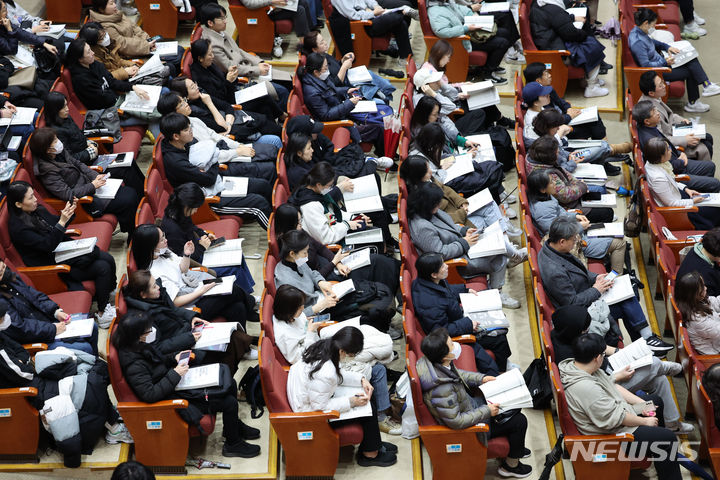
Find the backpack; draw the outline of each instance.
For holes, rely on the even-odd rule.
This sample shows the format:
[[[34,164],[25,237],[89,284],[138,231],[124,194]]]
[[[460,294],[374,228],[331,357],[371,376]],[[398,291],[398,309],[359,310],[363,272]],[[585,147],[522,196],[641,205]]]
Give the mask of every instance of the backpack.
[[[533,400],[533,409],[545,409],[550,407],[551,400],[553,399],[553,394],[546,362],[542,353],[539,358],[534,359],[523,374],[524,379]]]
[[[248,368],[239,383],[239,388],[244,392],[246,400],[250,405],[251,409],[251,418],[255,419],[261,417],[264,412],[265,400],[263,396],[261,384],[261,378],[259,366],[257,365]]]
[[[497,126],[491,126],[484,132],[490,135],[495,152],[496,159],[498,163],[502,164],[504,172],[506,172],[515,168],[515,161],[516,153],[510,136],[505,128]]]
[[[644,175],[639,175],[634,186],[634,191],[630,199],[626,216],[624,223],[624,235],[627,237],[638,237],[646,221],[646,212],[644,202],[640,188],[640,180],[644,178]]]

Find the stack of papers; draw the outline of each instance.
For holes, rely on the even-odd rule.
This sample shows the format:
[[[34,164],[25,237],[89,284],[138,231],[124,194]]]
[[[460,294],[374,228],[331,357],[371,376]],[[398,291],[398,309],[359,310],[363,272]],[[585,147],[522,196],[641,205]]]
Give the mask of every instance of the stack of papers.
[[[370,100],[360,100],[355,107],[350,113],[372,113],[377,112],[377,105],[374,101]]]
[[[75,258],[92,252],[97,242],[97,237],[90,237],[81,239],[69,241],[60,242],[54,250],[56,263],[61,263],[69,259]]]
[[[208,291],[203,294],[203,296],[207,296],[226,295],[232,293],[233,286],[236,278],[234,274],[229,276],[219,277],[222,281],[221,283],[216,283],[214,287]],[[197,291],[203,288],[204,284],[202,282],[195,290]]]
[[[605,181],[607,181],[607,175],[605,172],[603,165],[587,163],[579,163],[573,175],[576,177],[581,179],[587,183],[590,183],[604,185]]]
[[[519,369],[514,368],[496,377],[496,379],[483,384],[479,387],[485,398],[486,402],[499,405],[501,412],[514,409],[523,408],[531,408],[533,405],[532,397],[527,387],[523,376]]]
[[[697,206],[709,207],[711,206],[714,207],[720,207],[720,193],[704,193],[700,195],[705,199]]]
[[[486,188],[468,198],[468,215],[473,213],[494,201],[489,189]]]
[[[569,124],[571,126],[594,122],[598,121],[598,106],[594,106],[581,109],[581,113],[573,119],[571,121]]]
[[[145,100],[141,98],[133,91],[127,93],[124,101],[119,108],[124,111],[129,111],[151,113],[155,110],[161,94],[162,87],[153,85],[142,85],[138,87],[148,93],[149,99]]]
[[[365,405],[353,407],[349,410],[340,414],[339,418],[329,420],[330,422],[370,416],[372,415],[372,407],[369,400]],[[337,386],[333,395],[333,398],[342,398],[351,397],[358,394],[364,394],[363,386],[353,386],[342,384]]]
[[[194,367],[190,368],[182,378],[180,382],[176,385],[175,390],[177,391],[218,386],[220,382],[220,364],[218,363]]]
[[[465,138],[477,144],[477,146],[473,160],[478,163],[486,161],[496,161],[495,150],[492,143],[492,140],[489,134],[478,134],[469,136]]]
[[[343,192],[345,211],[350,214],[359,213],[369,213],[383,210],[383,206],[375,176],[371,174],[358,178],[352,179],[353,188],[353,192]]]
[[[58,39],[65,34],[65,30],[66,24],[52,24],[47,32],[38,32],[37,35],[40,36],[52,37],[53,38]]]
[[[162,56],[173,56],[177,55],[178,47],[178,41],[167,41],[165,42],[156,42],[156,49],[153,53]]]
[[[499,224],[499,220],[486,227],[480,236],[476,244],[470,247],[467,254],[469,258],[473,259],[497,255],[504,255],[507,251],[503,231]]]
[[[35,66],[36,64],[34,56],[32,50],[22,45],[19,45],[15,54],[7,57],[11,60],[11,63],[16,67],[14,68],[20,69],[31,66]]]
[[[354,283],[352,279],[349,279],[332,285],[332,291],[336,296],[338,300],[342,299],[346,295],[355,291]]]
[[[62,333],[56,335],[55,339],[58,340],[69,338],[91,337],[95,321],[91,318],[80,319],[72,320],[70,323],[66,324],[66,330]]]
[[[113,199],[122,185],[123,180],[114,178],[106,178],[106,182],[103,186],[96,190],[94,197],[100,199]]]
[[[591,225],[591,226],[587,231],[587,237],[611,237],[624,238],[624,226],[623,222],[614,222],[612,223],[607,223]]]
[[[576,8],[566,8],[566,12],[574,16],[576,19],[580,17],[587,17],[587,7],[578,7]],[[582,29],[584,23],[580,21],[574,21],[573,24],[577,29]]]
[[[461,88],[463,92],[469,94],[467,101],[469,110],[474,110],[486,107],[492,105],[500,104],[500,98],[497,90],[491,80],[467,84],[463,84]]]
[[[361,231],[348,233],[345,238],[346,245],[370,244],[379,243],[383,242],[382,232],[380,228],[369,228]]]
[[[506,2],[483,2],[480,11],[481,14],[489,14],[495,12],[505,12],[510,10],[510,2],[504,1]]]
[[[673,126],[672,136],[685,136],[691,134],[701,139],[706,139],[706,124],[696,124],[690,123],[690,124],[678,126]]]
[[[617,204],[617,195],[614,193],[610,193],[606,194],[601,194],[601,200],[582,200],[580,205],[584,208],[601,207],[615,208]]]
[[[365,65],[362,65],[357,67],[351,68],[346,73],[349,83],[355,86],[363,84],[372,83],[372,77],[369,71]]]
[[[359,328],[361,316],[357,316],[352,318],[336,323],[320,329],[319,334],[320,338],[323,339],[331,337],[341,329],[349,326]]]
[[[475,15],[471,16],[464,16],[464,24],[468,26],[475,25],[479,26],[482,31],[492,32],[495,23],[493,15]]]
[[[370,248],[363,248],[352,253],[340,261],[352,271],[362,267],[367,266],[371,264],[370,257]]]
[[[602,146],[603,142],[602,140],[577,139],[567,139],[568,145],[567,143],[567,148],[574,149],[580,149],[592,147],[598,147]]]
[[[163,69],[163,65],[159,54],[155,52],[152,57],[145,62],[138,70],[138,72],[128,81],[134,82],[146,76],[158,73]]]
[[[601,297],[609,306],[631,298],[635,296],[630,279],[630,275],[626,274],[625,275],[619,276],[615,278],[611,287]]]
[[[206,267],[211,268],[228,266],[241,265],[243,260],[242,243],[244,239],[240,238],[230,239],[221,245],[212,247],[204,252],[202,264]]]
[[[285,5],[277,7],[278,8],[291,11],[296,12],[298,8],[298,0],[287,0]]]
[[[454,163],[446,170],[447,174],[443,184],[448,184],[453,180],[474,171],[473,159],[471,154],[468,153],[454,156]]]
[[[698,57],[698,52],[689,41],[683,40],[670,43],[670,47],[674,47],[680,50],[680,53],[674,54],[670,54],[667,52],[662,52],[665,58],[671,57],[675,60],[670,67],[674,69],[681,66]]]
[[[221,178],[224,182],[224,188],[220,195],[222,197],[243,197],[247,195],[248,185],[248,178],[246,177],[225,176]]]
[[[260,98],[268,95],[267,84],[264,82],[259,82],[254,85],[247,87],[241,89],[235,92],[235,104],[242,104],[248,102],[257,98]]]
[[[202,330],[201,336],[196,342],[194,348],[202,350],[225,351],[230,341],[231,334],[238,328],[239,322],[214,322],[204,326]]]
[[[473,313],[497,310],[502,310],[502,302],[499,290],[497,289],[478,291],[476,294],[470,293],[461,293],[459,296],[464,312],[466,316]]]
[[[16,113],[12,117],[4,118],[0,118],[0,126],[15,125],[34,125],[35,118],[36,108],[20,107],[16,107]]]
[[[492,310],[488,311],[470,313],[465,315],[473,321],[478,323],[476,331],[489,331],[501,329],[508,329],[510,325],[507,318],[502,310]]]
[[[637,340],[608,357],[609,362],[614,371],[618,371],[628,366],[633,370],[640,367],[652,364],[653,353],[647,345],[645,338],[638,338]]]
[[[118,153],[99,155],[94,164],[95,166],[99,166],[104,170],[114,168],[128,167],[133,164],[134,152],[121,152],[123,153]]]

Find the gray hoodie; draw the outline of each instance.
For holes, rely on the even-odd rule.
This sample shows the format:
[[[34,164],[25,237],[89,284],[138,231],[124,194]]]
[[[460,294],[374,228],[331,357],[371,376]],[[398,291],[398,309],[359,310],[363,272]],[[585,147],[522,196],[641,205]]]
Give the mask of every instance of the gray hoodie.
[[[628,433],[632,433],[636,428],[621,425],[627,413],[635,414],[633,407],[624,400],[609,375],[600,369],[591,375],[576,366],[573,358],[561,361],[558,367],[570,414],[577,427],[579,432],[586,435]]]

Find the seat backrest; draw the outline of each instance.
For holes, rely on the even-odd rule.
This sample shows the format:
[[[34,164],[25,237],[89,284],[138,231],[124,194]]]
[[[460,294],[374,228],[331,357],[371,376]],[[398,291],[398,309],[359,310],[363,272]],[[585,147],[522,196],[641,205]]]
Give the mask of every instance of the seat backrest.
[[[276,292],[274,277],[274,271],[276,266],[278,262],[277,258],[268,251],[265,256],[264,267],[263,269],[264,273],[264,277],[265,287],[272,296],[275,296]]]
[[[145,196],[155,218],[160,218],[164,216],[164,211],[169,199],[169,194],[164,187],[160,172],[156,167],[150,168],[145,181]]]
[[[273,345],[269,338],[262,336],[259,351],[259,363],[263,396],[270,413],[292,412],[287,397],[287,381],[288,373],[282,367],[278,361],[278,355],[281,355]]]
[[[64,82],[58,79],[53,86],[52,91],[58,92],[63,94],[68,100],[68,105],[69,113],[73,120],[78,126],[82,126],[84,122],[84,115],[78,108],[75,102],[70,102],[70,96],[68,88]]]
[[[536,302],[539,308],[538,309],[539,313],[545,318],[547,322],[551,322],[552,316],[554,312],[554,308],[551,301],[547,295],[541,282],[539,282],[536,276],[533,280],[533,285]]]
[[[518,20],[522,46],[524,50],[537,50],[532,35],[529,19],[529,12],[527,3],[522,2],[519,7],[519,14]]]
[[[190,50],[191,49],[187,48],[184,53],[181,60],[181,68],[182,74],[188,78],[192,78],[190,67],[193,62],[193,58]]]
[[[0,245],[8,259],[9,259],[18,266],[25,266],[24,262],[15,248],[9,233],[9,213],[6,198],[3,198],[0,202]]]
[[[515,101],[522,100],[522,91],[524,84],[524,78],[521,72],[516,72],[514,79],[514,87]]]
[[[286,188],[284,184],[277,178],[273,190],[273,207],[275,208],[286,203],[289,197],[289,193]]]
[[[550,374],[553,387],[553,395],[555,399],[561,428],[563,433],[567,436],[572,435],[580,435],[575,424],[571,417],[565,396],[565,392],[560,380],[560,376],[558,368],[554,362],[550,362],[551,364]]]
[[[128,278],[127,274],[123,274],[120,280],[119,285],[116,292],[115,302],[116,310],[116,318],[122,318],[127,312],[127,304],[123,293],[123,289],[128,283]]]
[[[273,212],[270,216],[268,222],[268,226],[267,235],[270,254],[275,257],[279,257],[280,251],[277,236],[275,229],[274,222],[274,217],[275,213]]]
[[[156,218],[146,198],[143,198],[137,208],[135,218],[135,226],[146,224],[154,224]]]
[[[404,195],[399,198],[398,207],[398,219],[400,228],[409,233],[408,216],[407,199],[407,195]]]
[[[409,350],[422,357],[421,345],[422,341],[426,335],[419,320],[412,309],[405,308],[404,313],[404,319],[408,337],[407,342]]]
[[[107,343],[107,359],[108,367],[111,383],[115,396],[119,402],[138,402],[140,401],[124,377],[120,364],[117,351],[111,341],[113,335],[117,327],[119,317],[116,317],[112,323],[110,328]]]
[[[418,10],[420,21],[421,28],[424,36],[435,36],[430,23],[429,18],[427,11],[427,6],[425,0],[418,0]]]
[[[418,68],[416,63],[412,57],[411,57],[407,63],[406,69],[407,77],[409,78],[413,78]]]
[[[416,368],[417,358],[414,352],[408,350],[406,361],[408,373],[410,379],[413,402],[415,409],[415,413],[419,426],[428,426],[439,425],[436,421],[425,404],[423,399],[422,392]]]
[[[83,113],[87,111],[87,109],[77,96],[74,89],[72,82],[72,77],[68,68],[62,67],[61,72],[62,83],[63,83],[67,91],[66,96],[68,100],[68,103],[72,103],[78,111]]]
[[[262,301],[260,308],[260,314],[261,328],[266,338],[269,338],[274,344],[273,313],[273,307],[274,297],[266,289],[263,294]]]
[[[690,393],[697,418],[700,432],[707,446],[711,448],[716,448],[720,447],[720,434],[715,421],[714,406],[702,383],[702,379],[707,368],[703,363],[698,363],[694,365],[694,376],[695,381],[692,381],[690,387]]]
[[[290,118],[300,115],[305,115],[309,114],[306,108],[302,102],[301,97],[293,90],[290,94],[288,102],[288,114]]]
[[[163,138],[164,138],[162,134],[159,134],[153,147],[153,164],[157,169],[163,181],[164,188],[168,193],[173,191],[173,188],[168,179],[166,173],[163,160],[161,144]]]
[[[191,33],[190,41],[191,43],[201,38],[202,33],[203,29],[202,25],[200,23],[196,23]]]

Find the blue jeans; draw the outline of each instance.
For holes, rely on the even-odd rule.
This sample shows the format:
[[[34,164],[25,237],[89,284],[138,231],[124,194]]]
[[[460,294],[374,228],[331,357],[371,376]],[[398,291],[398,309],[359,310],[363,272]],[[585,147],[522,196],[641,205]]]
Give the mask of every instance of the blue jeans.
[[[280,137],[273,135],[265,134],[267,135],[262,135],[255,141],[259,143],[271,144],[280,149],[282,148],[282,141]]]
[[[377,363],[372,368],[372,373],[370,382],[373,387],[373,394],[372,396],[375,400],[378,411],[384,411],[391,407],[387,382],[386,368],[383,364]]]
[[[287,112],[287,104],[289,96],[289,90],[285,87],[276,82],[271,82],[276,91],[278,98],[277,105],[281,112]]]
[[[607,192],[606,188],[602,185],[591,184],[587,184],[588,190],[588,192],[594,192],[603,194],[607,193]]]
[[[79,350],[96,356],[98,355],[97,344],[98,346],[98,328],[97,324],[94,324],[91,336],[87,338],[73,338],[65,339],[48,343],[48,351],[61,346],[71,349]]]
[[[633,298],[628,299],[609,306],[611,315],[617,320],[622,319],[633,341],[639,337],[639,331],[648,325],[645,315],[637,298],[633,297]]]

